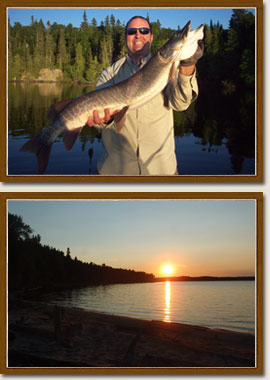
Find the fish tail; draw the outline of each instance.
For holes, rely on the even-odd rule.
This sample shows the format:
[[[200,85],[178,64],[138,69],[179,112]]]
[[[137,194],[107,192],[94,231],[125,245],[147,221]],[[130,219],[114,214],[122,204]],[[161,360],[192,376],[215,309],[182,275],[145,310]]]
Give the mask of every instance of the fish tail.
[[[45,143],[40,134],[24,144],[20,150],[20,151],[33,153],[35,154],[37,158],[38,168],[38,172],[39,174],[43,174],[47,167],[51,150],[53,144],[46,141]]]

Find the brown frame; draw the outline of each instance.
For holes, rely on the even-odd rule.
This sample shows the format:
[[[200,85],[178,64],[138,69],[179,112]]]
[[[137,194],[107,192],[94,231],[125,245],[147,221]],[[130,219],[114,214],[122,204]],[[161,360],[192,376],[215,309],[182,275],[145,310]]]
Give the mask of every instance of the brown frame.
[[[176,7],[178,6],[190,8],[195,7],[229,7],[233,8],[238,7],[256,7],[257,43],[257,102],[256,155],[255,159],[256,175],[239,175],[217,176],[202,175],[148,176],[125,176],[83,175],[79,176],[69,175],[48,175],[43,176],[39,175],[6,175],[7,157],[7,147],[6,141],[7,137],[6,118],[6,104],[5,100],[6,88],[6,44],[2,43],[0,47],[0,92],[2,95],[0,109],[0,119],[2,122],[2,137],[0,141],[1,162],[0,169],[0,180],[4,182],[76,182],[80,183],[87,182],[109,182],[107,183],[120,182],[126,183],[135,182],[167,182],[171,183],[182,182],[240,182],[244,183],[253,182],[263,182],[263,0],[219,0],[192,0],[192,7],[189,0],[184,0],[180,2],[176,0],[149,0],[146,2],[143,0],[138,0],[134,6],[138,7]],[[78,3],[73,0],[57,0],[57,5],[53,0],[49,0],[45,2],[41,0],[2,0],[0,4],[0,33],[1,41],[6,41],[6,16],[5,12],[7,7],[36,7],[38,6],[52,8],[56,6],[63,7],[89,7],[89,2],[86,0],[80,0]],[[92,0],[91,7],[126,7],[126,3],[122,0],[103,0],[102,4],[97,0]]]
[[[0,221],[0,229],[2,236],[0,243],[1,250],[0,263],[0,311],[1,315],[0,334],[0,342],[2,347],[0,361],[0,373],[11,374],[153,374],[251,374],[263,374],[263,193],[259,192],[245,192],[237,193],[233,192],[201,193],[127,193],[53,193],[30,193],[10,192],[10,193],[0,193],[1,216]],[[179,200],[188,199],[205,199],[212,200],[235,199],[256,200],[256,234],[257,238],[256,247],[256,293],[257,297],[256,322],[256,336],[257,360],[256,367],[248,368],[157,368],[122,368],[118,367],[106,368],[10,368],[6,367],[6,350],[7,346],[6,335],[7,312],[6,305],[6,299],[7,295],[6,282],[7,275],[6,270],[6,252],[7,246],[6,242],[7,210],[7,200],[13,200],[16,199],[24,200],[47,199],[56,199],[60,200],[67,199],[72,200],[83,199],[108,200],[112,199],[135,200],[149,200],[154,199],[158,200],[171,199]]]

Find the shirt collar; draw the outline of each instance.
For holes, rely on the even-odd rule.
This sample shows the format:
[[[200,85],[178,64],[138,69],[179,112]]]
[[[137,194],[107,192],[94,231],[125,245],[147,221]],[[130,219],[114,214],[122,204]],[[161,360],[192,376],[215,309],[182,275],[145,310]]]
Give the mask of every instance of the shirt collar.
[[[150,59],[151,57],[151,53],[148,53],[148,55],[142,58],[141,63],[141,65],[139,67],[143,67]],[[127,61],[130,65],[138,67],[138,65],[137,65],[136,61],[127,55]]]

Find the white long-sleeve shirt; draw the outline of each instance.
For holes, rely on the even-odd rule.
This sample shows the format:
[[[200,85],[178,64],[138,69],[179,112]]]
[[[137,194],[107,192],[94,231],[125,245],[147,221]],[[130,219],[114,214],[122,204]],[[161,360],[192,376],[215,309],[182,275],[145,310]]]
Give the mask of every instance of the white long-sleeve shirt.
[[[136,109],[128,110],[124,126],[119,134],[115,130],[115,126],[114,121],[106,125],[102,125],[101,129],[103,145],[103,151],[98,161],[97,167],[100,174],[105,175],[174,175],[177,171],[177,165],[175,153],[174,133],[173,110],[180,111],[185,111],[196,98],[198,94],[198,87],[195,74],[188,76],[184,76],[179,73],[176,87],[169,83],[163,92],[154,97],[152,100]],[[116,84],[128,78],[139,70],[150,58],[150,54],[144,58],[140,68],[134,60],[127,56],[119,60],[110,67],[103,71],[97,83],[97,88],[102,88]]]

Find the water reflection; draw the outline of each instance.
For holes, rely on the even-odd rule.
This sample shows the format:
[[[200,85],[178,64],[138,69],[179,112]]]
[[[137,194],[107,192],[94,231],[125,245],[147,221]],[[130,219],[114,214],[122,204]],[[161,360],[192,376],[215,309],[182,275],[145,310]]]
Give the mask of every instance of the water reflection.
[[[166,281],[165,286],[165,300],[164,317],[164,321],[167,322],[171,322],[171,286],[170,281]]]
[[[61,97],[63,92],[63,84],[53,83],[38,83],[37,85],[39,90],[40,96],[46,97],[48,96],[52,96]]]
[[[254,145],[254,117],[250,113],[253,108],[246,105],[245,109],[241,109],[241,116],[239,109],[230,107],[231,103],[225,107],[226,113],[223,109],[224,101],[218,99],[213,106],[213,96],[209,101],[203,85],[202,92],[197,101],[186,112],[174,112],[174,126],[176,153],[179,175],[214,175],[255,174]],[[15,175],[36,174],[36,159],[31,155],[20,152],[21,147],[28,139],[37,135],[44,128],[48,128],[50,121],[47,116],[48,110],[52,104],[64,99],[71,99],[94,89],[92,86],[77,86],[69,84],[51,83],[22,83],[9,83],[8,90],[8,175]],[[91,174],[96,174],[96,163],[102,150],[100,134],[95,128],[84,127],[72,151],[67,154],[62,144],[54,144],[50,162],[46,174],[68,175]],[[61,142],[61,136],[56,142]]]

